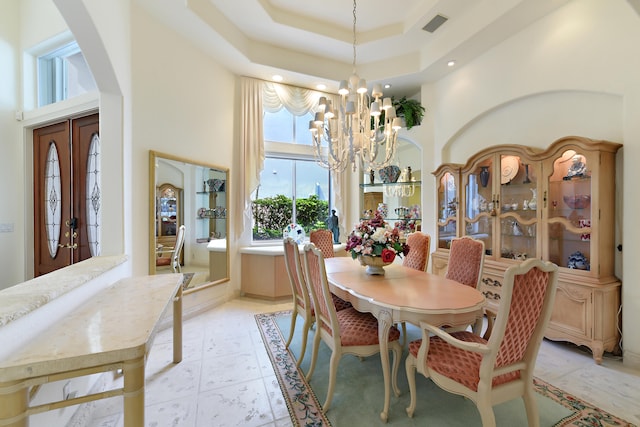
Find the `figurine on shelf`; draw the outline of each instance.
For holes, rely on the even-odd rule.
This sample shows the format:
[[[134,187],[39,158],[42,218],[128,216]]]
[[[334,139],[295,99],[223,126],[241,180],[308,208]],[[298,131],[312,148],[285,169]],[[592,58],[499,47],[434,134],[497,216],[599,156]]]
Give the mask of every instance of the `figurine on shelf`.
[[[334,243],[338,244],[339,242],[339,236],[340,232],[339,227],[339,219],[336,214],[336,210],[335,209],[331,211],[332,215],[327,218],[327,222],[328,228],[333,234],[333,237]]]
[[[528,207],[531,210],[536,210],[537,208],[537,189],[533,188],[529,189],[532,193],[532,198],[529,200]]]
[[[582,155],[574,155],[573,158],[573,163],[569,168],[567,174],[564,178],[564,180],[569,180],[575,177],[586,177],[586,164]]]

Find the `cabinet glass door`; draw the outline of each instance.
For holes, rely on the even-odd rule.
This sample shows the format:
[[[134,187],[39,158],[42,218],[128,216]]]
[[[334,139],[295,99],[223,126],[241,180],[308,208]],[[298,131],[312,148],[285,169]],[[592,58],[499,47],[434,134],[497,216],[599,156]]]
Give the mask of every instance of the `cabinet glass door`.
[[[158,231],[160,236],[176,236],[177,224],[181,222],[178,213],[178,189],[165,183],[159,190],[159,201],[158,205],[159,209],[159,215],[160,222]]]
[[[437,224],[438,228],[438,248],[449,249],[451,240],[457,236],[457,213],[458,209],[457,190],[458,185],[456,176],[450,172],[445,172],[438,181],[438,196],[439,215]]]
[[[548,246],[549,260],[560,266],[581,270],[590,270],[591,246],[591,220],[592,216],[591,207],[591,169],[589,156],[574,150],[567,150],[553,162],[553,173],[549,180],[548,198],[549,202],[546,209],[549,226],[548,233],[549,237]]]
[[[465,192],[466,198],[464,208],[465,212],[461,213],[461,217],[464,218],[464,234],[484,242],[485,246],[485,254],[490,255],[494,254],[493,229],[497,206],[493,190],[495,175],[493,156],[479,162],[473,170],[465,175]]]
[[[499,213],[500,222],[501,258],[521,260],[538,257],[537,237],[538,190],[539,162],[533,163],[530,159],[516,155],[500,155],[500,204]]]

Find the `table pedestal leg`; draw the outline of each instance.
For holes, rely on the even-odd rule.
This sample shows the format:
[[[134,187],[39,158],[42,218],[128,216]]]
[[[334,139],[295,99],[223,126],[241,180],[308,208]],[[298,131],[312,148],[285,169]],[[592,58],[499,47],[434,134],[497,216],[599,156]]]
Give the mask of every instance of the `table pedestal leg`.
[[[24,427],[28,425],[28,419],[26,412],[28,407],[27,396],[27,389],[22,381],[10,381],[12,382],[0,383],[0,426],[19,427]]]
[[[143,358],[125,361],[123,366],[124,380],[124,427],[137,427],[144,426],[144,407],[145,403],[144,398],[145,375],[144,356]]]
[[[380,417],[382,421],[387,422],[390,403],[390,391],[391,387],[390,383],[389,360],[389,354],[388,343],[389,331],[392,324],[392,316],[388,311],[383,310],[378,313],[378,331],[380,350],[380,355],[383,373],[385,393],[384,407]],[[399,390],[395,390],[398,394],[399,394]]]

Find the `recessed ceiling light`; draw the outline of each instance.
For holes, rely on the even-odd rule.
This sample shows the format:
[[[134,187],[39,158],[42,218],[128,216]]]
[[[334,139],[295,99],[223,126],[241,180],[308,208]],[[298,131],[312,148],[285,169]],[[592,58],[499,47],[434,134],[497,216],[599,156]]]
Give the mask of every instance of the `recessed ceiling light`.
[[[384,85],[384,88],[387,89],[391,88],[392,86],[392,85],[387,83],[387,84]]]
[[[318,90],[324,90],[328,87],[326,85],[321,83],[322,84],[317,84],[316,87]]]
[[[274,81],[279,82],[283,81],[283,77],[280,75],[273,75],[272,78]]]
[[[456,63],[456,61],[455,60],[452,60],[448,61],[447,65],[450,67],[453,67]]]

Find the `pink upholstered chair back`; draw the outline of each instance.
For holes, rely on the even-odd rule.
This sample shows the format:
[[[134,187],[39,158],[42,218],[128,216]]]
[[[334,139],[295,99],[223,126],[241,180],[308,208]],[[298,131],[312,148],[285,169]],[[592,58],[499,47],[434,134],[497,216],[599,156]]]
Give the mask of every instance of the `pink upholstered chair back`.
[[[329,230],[323,229],[311,231],[309,236],[310,242],[314,244],[317,248],[321,250],[322,254],[325,259],[334,257],[333,244],[333,233]]]
[[[310,243],[304,246],[304,261],[306,277],[315,309],[317,327],[322,328],[334,337],[339,336],[339,329],[335,307],[333,303],[327,280],[323,254],[319,248],[316,248],[314,244]],[[332,331],[338,330],[338,336]]]
[[[481,279],[484,260],[484,242],[465,236],[465,237],[453,239],[451,243],[447,268],[446,277],[447,278],[472,287],[477,288]]]
[[[404,257],[403,265],[421,271],[426,271],[428,266],[430,246],[430,236],[421,232],[415,232],[408,235],[407,239],[407,243],[409,247],[409,251],[408,255]]]
[[[522,274],[518,274],[513,277],[513,287],[510,304],[510,310],[500,310],[497,316],[508,316],[503,332],[494,328],[491,335],[503,336],[496,359],[496,368],[510,365],[524,359],[527,351],[531,344],[537,325],[542,324],[541,318],[548,317],[546,311],[550,315],[552,304],[545,306],[545,298],[549,296],[551,280],[551,272],[542,270],[538,267],[534,267]],[[534,360],[527,360],[528,363],[534,363]]]
[[[297,305],[304,310],[311,307],[309,292],[305,280],[300,260],[298,245],[292,238],[288,237],[284,239],[284,252],[285,266],[290,282],[292,285],[292,292]]]

